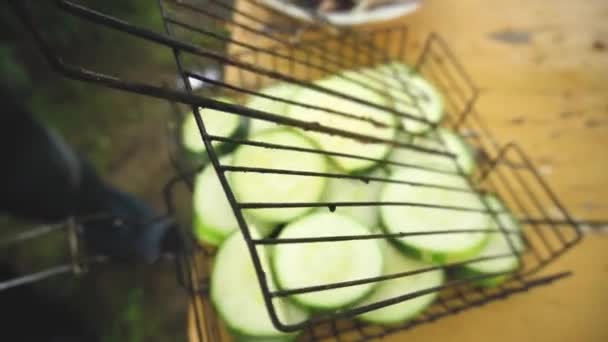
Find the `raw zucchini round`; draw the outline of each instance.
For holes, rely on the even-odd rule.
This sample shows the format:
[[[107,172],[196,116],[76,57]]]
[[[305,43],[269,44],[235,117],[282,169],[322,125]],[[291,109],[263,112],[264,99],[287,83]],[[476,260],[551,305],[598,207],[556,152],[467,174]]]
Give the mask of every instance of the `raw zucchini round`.
[[[403,63],[396,61],[391,62],[382,64],[377,66],[374,70],[379,75],[398,77],[398,81],[401,78],[407,78],[412,71],[411,67]]]
[[[245,135],[247,131],[248,122],[247,118],[234,114],[211,109],[200,108],[200,113],[206,129],[209,134],[224,137],[240,137]],[[196,154],[205,154],[205,146],[198,128],[195,117],[193,113],[189,113],[184,117],[181,134],[182,142],[185,148],[189,151]],[[231,149],[221,149],[224,143],[217,141],[212,143],[217,153],[227,153]],[[232,104],[235,102],[227,97],[218,97],[216,100]],[[225,144],[232,146],[234,144]]]
[[[507,272],[515,271],[519,265],[519,260],[517,255],[484,261],[469,263],[463,266],[467,275],[472,276],[494,273]],[[503,213],[497,214],[497,218],[504,229],[511,231],[517,231],[521,232],[521,227],[517,219],[511,213],[507,212],[506,206],[496,197],[492,195],[486,195],[486,202],[493,211],[500,211]],[[488,242],[476,257],[476,258],[493,256],[507,254],[513,252],[507,239],[502,232],[489,234]],[[497,286],[507,279],[508,275],[494,277],[481,279],[477,283],[483,286]],[[524,246],[521,235],[514,234],[510,234],[509,237],[514,249],[519,252],[523,250]],[[493,221],[493,229],[501,230],[498,223]]]
[[[303,89],[296,94],[295,101],[332,109],[343,113],[347,113],[358,117],[373,119],[384,124],[389,127],[379,127],[368,122],[341,116],[337,114],[325,111],[297,106],[290,106],[288,115],[293,118],[308,122],[315,122],[328,127],[388,140],[393,139],[396,133],[396,119],[392,113],[347,99],[311,89]],[[327,151],[354,154],[371,158],[382,159],[388,154],[391,148],[387,143],[366,143],[340,136],[310,131],[306,131],[307,135],[317,142],[321,148]],[[319,86],[343,93],[356,98],[365,100],[378,105],[387,105],[387,100],[385,96],[338,76],[334,76],[317,82]],[[373,167],[376,163],[372,161],[342,157],[331,157],[338,167],[348,172],[362,171]]]
[[[377,202],[380,197],[380,193],[383,183],[375,181],[365,182],[353,179],[335,178],[328,179],[327,186],[324,197],[324,201],[331,202]],[[379,208],[376,204],[369,206],[337,206],[335,212],[351,217],[371,231],[379,226],[380,221],[379,212]],[[384,169],[377,168],[367,176],[373,177],[384,178],[388,176]],[[325,207],[320,210],[327,210]]]
[[[273,267],[278,284],[282,289],[291,289],[335,283],[380,276],[382,272],[382,253],[376,240],[357,240],[351,241],[281,244],[275,246],[273,257]],[[351,218],[335,213],[315,213],[300,219],[287,225],[280,234],[279,238],[319,237],[369,234],[369,231]],[[373,289],[375,283],[364,284],[334,289],[293,295],[290,298],[305,306],[322,310],[334,309],[348,305],[362,298]]]
[[[381,89],[383,88],[381,81],[381,77],[378,76],[374,69],[370,68],[361,68],[354,70],[347,70],[340,73],[341,76],[347,78],[348,81],[351,82],[353,81],[372,85],[374,88]]]
[[[468,145],[464,139],[452,131],[445,128],[439,128],[426,136],[413,138],[412,143],[417,146],[435,150],[449,152],[456,156],[452,157],[417,151],[412,149],[396,148],[391,156],[391,160],[443,171],[450,171],[455,173],[459,171],[459,167],[466,174],[471,174],[474,170],[476,166],[475,154],[473,148]],[[403,167],[391,164],[390,168],[395,171],[403,168]]]
[[[480,211],[466,211],[441,208],[432,208],[412,206],[381,206],[381,216],[385,229],[391,233],[469,229],[489,229],[491,225],[491,216],[484,212],[485,208],[478,194],[474,192],[464,192],[435,188],[419,185],[410,185],[394,183],[387,183],[384,188],[381,195],[381,202],[404,202],[475,209]],[[487,239],[487,233],[453,233],[451,234],[435,234],[403,237],[396,240],[403,250],[416,258],[429,262],[446,263],[465,260],[477,254],[483,247]],[[404,169],[395,173],[392,178],[398,180],[421,183],[447,186],[463,189],[470,189],[466,179],[460,175],[440,174],[418,169]]]
[[[219,244],[236,229],[239,227],[231,206],[222,187],[215,170],[212,164],[208,164],[196,178],[194,186],[193,199],[194,231],[196,236],[202,240],[213,245]],[[225,165],[229,165],[231,160],[231,155],[220,158],[220,164]]]
[[[418,117],[427,119],[430,123],[438,123],[444,118],[443,104],[443,100],[440,94],[431,83],[415,72],[409,66],[399,62],[393,61],[379,66],[374,69],[375,73],[375,79],[379,79],[381,82],[373,82],[386,89],[385,93],[389,100],[397,111]],[[427,123],[408,118],[400,117],[403,126],[409,133],[416,134],[420,134],[430,130],[431,126]]]
[[[409,76],[393,80],[393,87],[389,87],[389,94],[394,99],[395,109],[400,112],[411,114],[417,117],[425,119],[432,123],[438,123],[444,118],[443,101],[441,95],[431,84],[421,76],[416,74],[410,74]],[[431,129],[430,125],[424,122],[408,118],[402,118],[402,124],[406,131],[415,134],[421,134]]]
[[[362,306],[397,297],[410,293],[435,287],[442,286],[445,277],[444,271],[440,269],[383,281],[375,288],[372,294],[356,305]],[[392,305],[365,313],[358,316],[359,319],[372,323],[388,325],[398,324],[414,318],[429,306],[430,306],[437,296],[438,292],[420,296]],[[403,255],[404,254],[385,240],[380,242],[384,257],[384,275],[388,275],[417,270],[432,267],[433,265],[416,260]]]
[[[277,338],[287,338],[295,334],[286,334],[277,330],[272,323],[265,305],[259,284],[248,248],[240,232],[235,232],[220,247],[215,259],[211,280],[211,299],[218,312],[230,330],[240,335],[248,336],[257,340],[273,340]],[[280,321],[287,324],[293,324],[301,322],[308,318],[307,312],[284,299],[276,298],[273,303]],[[269,275],[269,271],[267,255],[263,247],[259,247],[258,252],[262,266],[268,276],[266,280],[271,291],[276,289],[273,279]],[[258,237],[252,229],[252,234],[254,238]]]
[[[194,235],[201,241],[213,245],[218,245],[222,243],[226,237],[233,233],[239,227],[236,218],[212,164],[208,164],[196,178],[195,181],[193,197]],[[276,226],[272,224],[258,221],[246,215],[247,224],[255,225],[260,233],[264,236],[270,235]],[[232,157],[230,154],[220,158],[220,164],[225,165],[230,165]]]
[[[391,152],[387,159],[391,161],[396,162],[408,164],[414,164],[417,162],[409,160],[411,155],[411,150],[407,148],[394,147]],[[413,138],[410,134],[403,132],[399,132],[396,139],[397,141],[409,144],[412,144]],[[386,164],[386,167],[391,173],[396,170],[403,169],[405,166],[390,164]]]
[[[258,96],[250,96],[246,106],[250,108],[274,114],[283,116],[287,115],[289,104],[285,102],[266,98]],[[292,100],[299,87],[288,83],[280,82],[264,88],[259,91],[262,94],[288,100]],[[253,119],[252,118],[250,126],[250,134],[252,135],[269,128],[276,128],[277,124],[268,121]]]
[[[193,219],[193,235],[199,242],[214,246],[218,246],[225,240],[225,235],[216,233],[212,230],[201,224],[197,214],[195,212]]]
[[[322,195],[325,188],[326,177],[289,175],[273,173],[231,172],[230,178],[233,191],[239,202],[269,202],[276,203],[299,202],[318,202]],[[327,169],[327,162],[324,156],[317,154],[265,148],[243,145],[235,151],[233,161],[234,166],[252,167],[324,173]],[[313,149],[317,147],[313,143],[303,136],[290,129],[273,129],[263,131],[251,138],[251,140],[288,146]],[[246,210],[252,217],[262,222],[277,223],[287,222],[313,209],[308,207],[300,208],[276,208],[252,209]]]

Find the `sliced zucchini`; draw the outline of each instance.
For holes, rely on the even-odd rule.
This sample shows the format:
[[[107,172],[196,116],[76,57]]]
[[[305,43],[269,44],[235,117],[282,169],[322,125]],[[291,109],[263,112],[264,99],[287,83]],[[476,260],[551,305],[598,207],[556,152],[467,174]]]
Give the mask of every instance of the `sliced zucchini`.
[[[250,96],[246,106],[252,109],[263,111],[273,114],[284,116],[287,115],[289,104],[285,102],[271,99],[259,96]],[[259,91],[261,94],[287,100],[292,100],[299,87],[288,83],[280,82],[264,88]],[[250,134],[255,134],[263,130],[271,128],[276,128],[278,124],[268,121],[253,119],[252,118],[250,126]]]
[[[385,89],[385,94],[396,110],[402,113],[410,114],[416,117],[424,118],[433,123],[438,123],[444,118],[443,104],[443,100],[440,94],[432,84],[420,75],[416,73],[407,65],[397,61],[393,61],[376,67],[373,71],[374,81],[367,80],[367,83],[373,83],[375,88],[381,87]],[[431,126],[429,124],[409,118],[401,118],[402,125],[409,133],[416,134],[420,134],[430,130]]]
[[[362,306],[390,299],[418,291],[437,287],[442,285],[445,277],[443,270],[440,269],[383,281],[373,290],[372,294],[356,305]],[[414,318],[430,305],[436,299],[438,292],[428,294],[417,297],[389,306],[359,315],[358,318],[365,321],[378,324],[389,325],[398,324]],[[384,258],[384,275],[389,275],[418,270],[432,267],[433,265],[413,259],[404,255],[396,248],[384,240],[380,242]]]
[[[380,192],[382,188],[382,183],[371,181],[366,183],[359,180],[336,178],[332,178],[328,180],[324,200],[328,202],[377,202],[380,197]],[[336,206],[335,212],[351,217],[371,231],[379,226],[380,221],[379,214],[379,207],[376,205],[369,205],[365,206]],[[385,170],[378,168],[367,175],[371,177],[385,178],[389,175]],[[324,208],[321,210],[328,210]]]
[[[412,151],[408,148],[396,147],[392,149],[392,151],[387,159],[394,162],[409,164],[413,162],[409,160]],[[396,140],[403,143],[412,144],[414,138],[409,134],[402,131],[398,133]],[[391,173],[397,170],[405,168],[405,166],[390,164],[386,164],[386,169]]]
[[[246,135],[248,127],[248,122],[247,118],[234,114],[211,109],[207,109],[201,108],[199,111],[206,129],[209,134],[223,137],[242,137]],[[205,154],[205,147],[193,113],[187,113],[182,124],[181,136],[182,142],[185,148],[190,152],[196,154]],[[217,153],[222,154],[226,153],[234,148],[234,144],[226,144],[214,140],[213,145]],[[225,97],[220,97],[215,100],[233,104],[234,101]]]
[[[193,196],[194,235],[201,241],[213,245],[218,245],[222,243],[226,237],[239,228],[236,218],[213,166],[209,163],[200,174],[196,177]],[[252,224],[256,226],[261,234],[265,236],[271,234],[275,227],[275,225],[259,222],[249,217],[246,217],[248,224]],[[220,158],[220,164],[225,165],[230,165],[232,157],[230,154]]]
[[[474,229],[489,229],[491,225],[491,216],[487,214],[480,196],[475,192],[456,191],[419,185],[409,185],[397,183],[387,183],[383,189],[381,195],[381,202],[400,202],[473,209],[468,211],[444,208],[424,207],[415,205],[381,206],[381,216],[385,229],[390,233],[425,232],[451,230]],[[429,262],[445,263],[466,260],[477,254],[484,246],[487,240],[487,233],[448,233],[434,234],[402,237],[396,240],[405,252],[421,260]],[[448,186],[460,189],[470,189],[466,179],[460,175],[440,174],[424,170],[408,168],[397,171],[391,178],[402,181]]]
[[[381,78],[377,76],[375,70],[371,68],[361,68],[354,70],[347,70],[340,73],[341,76],[347,79],[348,82],[352,82],[352,81],[371,85],[375,88],[383,89],[382,84],[375,80],[379,80],[381,83]],[[384,101],[380,102],[384,104]]]
[[[369,86],[371,90],[385,97],[391,98],[390,94],[388,90],[390,86],[394,86],[400,88],[402,87],[401,79],[408,79],[410,72],[410,67],[402,63],[396,62],[390,62],[374,67],[368,67],[352,70],[343,71],[340,75],[349,79]],[[378,102],[379,105],[386,104],[386,99]]]
[[[211,299],[218,312],[230,330],[239,335],[247,336],[254,340],[263,341],[273,341],[279,338],[287,338],[294,335],[284,333],[277,330],[272,323],[268,314],[253,263],[246,244],[240,232],[234,232],[221,246],[216,256],[211,278]],[[308,316],[307,312],[292,304],[286,299],[277,298],[272,301],[280,321],[289,324],[294,324],[305,320]],[[262,266],[268,276],[266,280],[271,291],[276,289],[275,283],[269,273],[268,260],[264,247],[258,247],[258,253]],[[250,231],[254,238],[258,237],[254,230]]]
[[[351,241],[280,244],[275,246],[272,260],[274,272],[279,286],[284,289],[291,289],[335,283],[380,276],[382,272],[382,254],[378,243],[374,240],[349,240]],[[370,234],[367,229],[349,217],[335,213],[314,213],[287,225],[280,234],[278,238],[326,237],[330,236],[359,235]],[[304,306],[322,310],[334,309],[348,305],[362,298],[374,288],[375,282],[359,285],[293,295],[289,297]]]
[[[208,164],[200,174],[196,177],[194,186],[193,199],[194,231],[196,236],[200,239],[213,245],[218,245],[238,228],[238,224],[233,211],[219,180],[213,165]],[[230,154],[219,159],[221,165],[230,165],[231,155]]]
[[[441,96],[434,86],[421,76],[416,74],[411,74],[406,79],[394,79],[393,86],[389,88],[389,94],[394,100],[395,109],[400,112],[411,114],[417,117],[426,119],[431,123],[438,123],[444,118],[443,101]],[[432,129],[431,125],[424,122],[408,118],[402,118],[402,124],[406,131],[415,134],[420,134]]]
[[[327,181],[324,177],[292,175],[272,173],[240,172],[233,172],[229,175],[234,193],[239,202],[266,202],[277,203],[300,202],[317,202],[321,198]],[[264,148],[246,145],[242,145],[235,151],[233,161],[235,166],[325,173],[327,169],[326,157],[312,153],[303,153],[286,150]],[[263,131],[251,138],[251,140],[288,146],[313,149],[317,147],[310,140],[290,129],[272,129]],[[298,208],[279,208],[249,209],[248,213],[257,220],[270,223],[278,223],[287,222],[310,211],[311,207],[302,207]]]
[[[452,153],[455,157],[440,155],[408,149],[399,148],[394,150],[390,159],[399,162],[406,163],[438,170],[449,171],[456,173],[460,169],[466,174],[471,174],[474,170],[476,166],[475,154],[473,148],[468,145],[465,140],[451,130],[444,128],[440,128],[423,137],[415,137],[412,142],[414,145],[430,149]],[[394,165],[390,168],[395,171],[404,167]]]
[[[519,260],[516,254],[508,257],[470,263],[463,266],[465,272],[464,275],[475,276],[494,273],[509,272],[515,271],[519,265]],[[501,211],[497,216],[498,223],[494,220],[493,229],[501,230],[499,223],[505,230],[512,231],[521,232],[521,227],[517,219],[510,213],[505,205],[498,198],[493,195],[486,195],[486,202],[492,211]],[[497,256],[498,255],[505,255],[513,252],[506,236],[501,232],[489,234],[488,242],[482,250],[475,256],[476,258]],[[505,281],[509,276],[507,275],[481,279],[477,283],[480,285],[489,287],[498,285]],[[520,234],[510,234],[508,237],[516,251],[520,252],[525,248]]]
[[[205,243],[212,246],[218,246],[224,241],[225,237],[223,234],[221,235],[209,229],[205,226],[201,224],[198,216],[195,212],[193,219],[193,234],[196,239],[201,243]]]
[[[296,94],[295,101],[331,109],[362,118],[372,119],[383,124],[388,127],[379,127],[369,122],[342,116],[328,111],[294,106],[289,107],[289,116],[304,121],[320,124],[324,126],[383,139],[393,139],[396,133],[396,123],[394,115],[389,112],[347,99],[311,89],[303,89]],[[367,143],[336,135],[332,135],[311,131],[306,131],[307,135],[317,142],[321,148],[327,151],[354,154],[366,157],[382,159],[390,152],[390,145],[382,143]],[[315,82],[319,86],[343,93],[356,98],[380,105],[386,105],[387,100],[385,96],[338,76],[334,76]],[[377,163],[373,161],[351,158],[330,156],[339,168],[348,172],[362,171],[372,167]]]
[[[387,90],[387,95],[392,101],[397,111],[413,115],[417,117],[424,118],[433,123],[438,123],[444,118],[443,104],[443,100],[440,94],[431,83],[415,72],[408,66],[399,62],[392,62],[378,66],[375,70],[379,76],[383,77],[383,82]],[[431,126],[427,123],[407,118],[402,118],[401,121],[405,129],[409,132],[415,134],[420,134],[430,130]]]
[[[407,78],[412,71],[411,67],[405,64],[398,61],[394,61],[379,65],[373,70],[382,75],[397,76],[403,78]]]

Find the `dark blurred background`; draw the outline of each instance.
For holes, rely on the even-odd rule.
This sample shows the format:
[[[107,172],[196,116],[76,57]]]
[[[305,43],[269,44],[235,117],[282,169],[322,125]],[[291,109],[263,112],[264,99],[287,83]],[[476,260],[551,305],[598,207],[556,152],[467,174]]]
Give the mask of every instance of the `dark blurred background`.
[[[146,200],[159,210],[163,210],[161,195],[162,186],[172,173],[167,154],[166,124],[170,116],[170,107],[167,103],[66,79],[49,68],[28,32],[7,5],[2,4],[0,10],[0,80],[43,122],[61,134],[69,144],[89,158],[103,177],[111,183]],[[93,271],[79,278],[68,275],[52,278],[27,287],[0,292],[0,317],[5,335],[15,333],[15,340],[64,341],[51,336],[74,335],[78,340],[121,341],[185,341],[186,295],[178,286],[172,261],[161,261],[154,265],[113,264],[96,266]],[[172,52],[108,31],[92,28],[73,18],[59,13],[47,4],[36,1],[34,9],[46,35],[60,55],[68,61],[128,79],[143,79],[158,83],[176,84]],[[0,248],[0,281],[68,261],[67,238],[62,231],[24,243]],[[91,0],[82,2],[98,10],[158,31],[163,31],[157,2],[149,0]],[[36,226],[0,215],[0,239]]]

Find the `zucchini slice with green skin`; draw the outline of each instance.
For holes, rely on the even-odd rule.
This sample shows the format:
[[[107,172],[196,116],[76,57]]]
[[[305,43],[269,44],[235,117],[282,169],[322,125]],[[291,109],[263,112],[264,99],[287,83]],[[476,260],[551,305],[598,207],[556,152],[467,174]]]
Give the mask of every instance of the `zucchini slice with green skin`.
[[[380,276],[382,272],[383,263],[381,251],[377,240],[348,240],[350,241],[279,244],[275,246],[272,260],[274,273],[279,286],[284,289],[291,289],[335,283]],[[279,235],[279,239],[338,236],[364,235],[369,234],[369,230],[349,217],[335,213],[314,213],[287,225]],[[289,297],[301,305],[319,310],[328,310],[335,309],[349,305],[361,299],[372,291],[376,283],[369,283],[358,285],[328,290],[296,294]]]
[[[499,286],[509,280],[511,276],[510,274],[505,274],[492,277],[488,277],[472,281],[473,285],[480,287],[490,288]],[[461,279],[466,279],[477,278],[485,275],[488,273],[480,273],[468,268],[461,267],[454,271],[454,275]]]
[[[199,216],[194,212],[193,223],[193,234],[196,239],[197,240],[202,243],[205,243],[212,246],[218,246],[224,241],[225,237],[223,234],[219,234],[208,228],[202,224],[200,222]]]
[[[402,63],[394,61],[376,66],[377,67],[368,67],[352,70],[348,70],[341,72],[341,76],[353,81],[359,82],[370,86],[372,90],[383,95],[384,96],[389,95],[388,89],[391,85],[401,89],[402,87],[402,79],[405,80],[411,72],[411,68],[408,66]],[[385,101],[377,103],[380,104],[386,103]]]
[[[372,68],[366,67],[358,69],[342,71],[339,75],[344,78],[349,82],[357,82],[365,84],[369,84],[375,89],[383,89],[382,82],[382,78],[378,76],[376,71]]]
[[[295,95],[295,101],[335,110],[341,113],[346,113],[357,117],[371,119],[386,125],[386,127],[380,127],[369,122],[342,116],[338,114],[316,109],[297,106],[290,106],[288,116],[293,118],[308,122],[320,124],[324,126],[383,139],[391,140],[395,137],[397,124],[395,117],[392,113],[347,99],[311,89],[303,89]],[[382,159],[387,156],[391,149],[391,145],[384,143],[367,143],[340,136],[310,131],[304,132],[324,150],[334,152],[353,154],[376,159]],[[316,82],[319,86],[347,94],[355,98],[362,99],[378,105],[388,105],[386,97],[379,93],[336,75]],[[375,166],[376,162],[368,160],[330,156],[338,168],[350,172],[362,172]]]
[[[386,88],[386,93],[394,105],[396,110],[400,112],[410,114],[418,117],[427,119],[430,123],[440,123],[444,116],[443,100],[441,95],[435,87],[422,76],[414,72],[411,67],[399,62],[391,62],[379,66],[375,68],[376,74],[381,77]],[[410,133],[415,134],[421,134],[430,130],[431,126],[427,123],[407,118],[401,118],[402,126]]]
[[[391,161],[400,163],[409,164],[415,163],[415,161],[409,161],[412,152],[410,148],[394,147],[391,152],[387,159]],[[396,140],[403,143],[412,144],[414,138],[410,134],[403,132],[399,132],[397,136]],[[386,168],[389,172],[393,173],[393,172],[404,168],[406,166],[390,164],[386,164]]]
[[[324,201],[331,202],[378,202],[383,183],[375,181],[365,182],[353,179],[335,178],[328,179],[327,186],[324,197]],[[334,212],[351,217],[371,231],[380,225],[380,220],[379,207],[375,205],[368,206],[337,206]],[[388,177],[388,173],[383,169],[377,168],[367,175],[373,177],[384,178]],[[326,211],[326,208],[320,209]]]
[[[246,336],[256,341],[275,341],[275,339],[288,339],[294,335],[278,331],[271,322],[263,297],[248,248],[240,232],[235,232],[220,247],[215,259],[211,279],[211,299],[220,316],[231,331],[237,334]],[[281,322],[288,324],[295,324],[308,319],[308,312],[294,305],[284,298],[278,298],[273,300],[274,307]],[[267,282],[270,290],[276,290],[275,284],[269,273],[267,254],[264,247],[258,247],[258,254],[264,270],[267,275]],[[257,239],[256,230],[251,230],[252,236]]]
[[[394,61],[382,64],[381,64],[372,69],[376,77],[380,76],[397,78],[397,83],[402,79],[406,79],[413,71],[412,67],[401,62],[397,61]],[[387,78],[383,79],[386,83]],[[388,82],[394,82],[393,80]]]
[[[282,116],[286,116],[288,112],[289,104],[285,102],[271,99],[259,96],[255,96],[251,95],[245,106],[250,108]],[[287,100],[292,100],[300,87],[289,83],[279,82],[264,88],[259,91],[261,94],[275,97]],[[279,127],[275,123],[267,121],[255,119],[250,119],[250,134],[252,135],[264,130]]]
[[[326,184],[326,177],[292,175],[275,173],[241,172],[231,172],[229,175],[233,191],[239,203],[250,202],[266,202],[277,203],[300,202],[318,202],[323,194]],[[283,150],[242,145],[234,152],[233,166],[271,169],[275,169],[324,173],[327,169],[327,161],[324,156],[313,153],[305,153]],[[290,129],[273,129],[262,131],[249,139],[255,141],[295,147],[313,149],[318,148],[309,139]],[[288,222],[312,210],[310,206],[296,208],[276,208],[250,209],[246,212],[258,221],[270,223],[279,223]]]
[[[368,73],[369,77],[373,77],[373,81],[368,78],[360,77],[357,79],[369,83],[373,83],[376,89],[381,88],[385,89],[384,93],[397,111],[413,115],[418,117],[427,119],[429,122],[437,124],[443,119],[444,115],[443,98],[437,89],[427,80],[419,74],[414,72],[410,66],[396,61],[380,65],[373,69]],[[413,134],[421,134],[430,130],[431,126],[426,123],[412,119],[406,118],[401,118],[401,122],[406,131]]]
[[[476,162],[475,153],[473,149],[464,139],[454,132],[445,128],[439,128],[428,135],[420,137],[414,137],[412,143],[417,146],[452,153],[455,157],[434,154],[426,152],[422,152],[411,149],[395,149],[390,158],[395,161],[443,171],[450,171],[455,173],[461,171],[468,175],[472,174],[476,166]],[[396,165],[391,165],[390,168],[394,171],[404,168]]]
[[[193,197],[194,235],[198,240],[215,246],[221,244],[225,238],[239,228],[236,218],[212,164],[208,164],[198,176],[196,176]],[[257,227],[259,232],[264,236],[270,235],[276,226],[271,224],[259,222],[247,216],[246,220]],[[221,165],[231,165],[232,155],[226,155],[219,159]]]
[[[375,288],[372,294],[357,304],[358,307],[401,296],[413,292],[441,286],[445,278],[444,271],[440,269],[383,281]],[[438,295],[437,291],[392,305],[365,313],[356,317],[361,320],[382,325],[392,325],[399,324],[414,318],[432,304]],[[384,240],[380,242],[384,257],[384,275],[389,275],[432,267],[433,265],[416,260],[406,256],[389,242]]]
[[[208,164],[196,178],[194,186],[193,199],[194,230],[195,236],[201,240],[213,245],[218,245],[238,228],[238,224],[231,206],[222,187],[216,172],[212,164]],[[229,165],[232,157],[229,155],[219,159],[221,165]]]
[[[397,111],[425,119],[434,124],[439,124],[445,115],[443,104],[443,98],[437,89],[427,80],[419,74],[413,72],[412,68],[405,64],[394,61],[389,63],[383,64],[373,69],[368,68],[357,71],[347,71],[342,74],[360,82],[369,83],[372,87],[392,104]],[[401,123],[407,132],[414,134],[421,134],[430,130],[432,126],[424,122],[408,118],[400,118]]]
[[[394,100],[395,109],[400,112],[411,114],[417,117],[426,119],[431,123],[437,124],[443,119],[444,115],[443,99],[440,94],[433,85],[421,76],[416,74],[411,74],[401,82],[398,78],[392,81],[394,86],[389,88],[389,94]],[[408,118],[403,118],[401,122],[406,131],[415,134],[421,134],[430,130],[432,127],[427,123]],[[398,87],[401,83],[401,89]]]
[[[477,276],[486,274],[506,272],[514,272],[519,266],[519,258],[515,255],[506,257],[478,262],[469,263],[463,266],[460,272],[461,276]],[[498,222],[494,221],[493,229],[502,230],[498,223],[505,229],[511,231],[521,232],[521,227],[514,215],[510,213],[502,201],[493,195],[486,195],[486,202],[492,211],[501,211],[497,216]],[[488,242],[482,250],[476,256],[477,258],[494,256],[508,254],[513,252],[506,236],[501,232],[489,234]],[[509,274],[481,279],[475,283],[479,285],[489,287],[498,286],[509,278]],[[517,252],[521,252],[524,248],[524,244],[520,234],[509,234],[510,241]]]
[[[219,232],[217,228],[211,228],[200,223],[200,216],[195,214],[194,219],[194,235],[198,241],[206,243],[213,246],[219,246],[225,240],[227,235],[225,231]],[[254,226],[259,231],[261,235],[265,237],[273,234],[278,227],[277,225],[271,224],[264,222],[257,221],[246,214],[245,218],[249,226]],[[234,231],[238,230],[238,225],[230,230],[231,234]]]
[[[248,118],[238,115],[211,109],[207,109],[201,108],[199,111],[205,125],[207,132],[212,135],[231,138],[241,138],[246,136],[249,124]],[[193,113],[186,114],[182,123],[181,132],[182,143],[186,150],[196,155],[202,155],[206,158],[206,151],[195,117]],[[235,144],[227,144],[214,140],[213,145],[218,155],[226,154],[235,148]],[[220,97],[215,100],[232,104],[236,103],[232,100],[225,97]]]
[[[382,191],[381,202],[397,202],[414,203],[418,205],[402,205],[394,206],[386,205],[381,207],[381,217],[386,231],[390,233],[424,232],[471,229],[490,229],[492,221],[478,193],[474,192],[457,191],[418,185],[411,185],[396,183],[387,183]],[[395,239],[403,251],[416,258],[427,262],[446,263],[466,260],[478,254],[487,241],[487,233],[442,233],[413,236],[408,236]],[[447,186],[460,189],[470,189],[469,184],[462,175],[441,174],[424,170],[407,168],[393,174],[392,179],[411,182]],[[443,206],[444,208],[436,208],[417,206],[421,204]],[[469,211],[445,208],[451,207],[473,209]]]

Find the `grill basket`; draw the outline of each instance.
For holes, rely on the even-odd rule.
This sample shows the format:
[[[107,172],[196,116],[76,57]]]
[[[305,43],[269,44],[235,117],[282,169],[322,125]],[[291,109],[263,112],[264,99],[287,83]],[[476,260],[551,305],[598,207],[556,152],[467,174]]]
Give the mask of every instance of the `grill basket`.
[[[14,0],[11,4],[32,33],[51,66],[66,77],[169,101],[178,118],[186,109],[194,112],[209,157],[231,204],[251,255],[270,317],[277,328],[284,331],[303,331],[300,340],[313,341],[336,339],[342,341],[362,341],[380,337],[493,301],[546,284],[569,275],[570,271],[548,274],[542,270],[581,239],[579,224],[574,221],[517,143],[502,144],[494,139],[475,106],[479,93],[463,67],[439,35],[431,33],[419,48],[407,42],[407,28],[398,26],[374,29],[338,30],[321,23],[303,25],[264,7],[254,0],[227,1],[219,0],[190,1],[158,0],[165,33],[141,28],[72,1],[55,0],[55,9],[81,19],[83,25],[93,25],[156,44],[173,52],[181,86],[173,88],[144,81],[123,79],[63,62],[38,27],[26,4]],[[261,169],[221,165],[212,142],[217,141],[237,146],[248,145],[269,149],[339,156],[346,158],[366,159],[355,151],[351,153],[316,150],[297,150],[289,146],[270,145],[250,140],[209,135],[205,128],[204,107],[254,119],[268,121],[297,130],[308,130],[341,136],[359,141],[389,144],[396,148],[414,149],[419,148],[397,140],[382,140],[356,132],[293,119],[235,104],[212,100],[221,94],[242,100],[246,96],[257,96],[324,111],[326,115],[350,115],[318,104],[300,103],[259,93],[262,87],[279,81],[327,92],[334,96],[375,108],[379,105],[351,96],[347,93],[321,88],[311,81],[340,71],[381,64],[395,60],[406,62],[436,86],[444,96],[446,116],[442,124],[460,133],[475,150],[478,158],[478,168],[469,180],[476,193],[497,193],[521,222],[526,249],[520,256],[516,253],[491,257],[496,258],[518,255],[521,267],[509,280],[496,288],[488,289],[472,286],[480,277],[450,280],[440,287],[427,289],[369,305],[319,315],[297,324],[288,324],[277,318],[272,298],[409,276],[409,272],[369,279],[304,288],[272,291],[267,287],[256,246],[290,242],[273,238],[253,239],[242,212],[257,208],[324,207],[332,211],[341,206],[383,206],[383,202],[241,203],[235,199],[226,177],[230,172],[255,172],[265,174],[289,174],[295,177],[349,178],[369,182],[390,182],[389,178],[383,178],[332,172],[315,174],[296,170]],[[208,297],[210,268],[215,250],[194,241],[189,229],[179,228],[183,236],[181,253],[176,258],[178,279],[191,296],[191,339],[199,341],[222,341],[226,335]],[[355,315],[433,292],[440,292],[433,306],[415,319],[399,326],[385,327],[363,323],[351,318]],[[169,217],[176,212],[174,197],[178,185],[185,185],[191,190],[193,176],[202,169],[200,165],[191,166],[177,154],[173,160],[177,174],[163,187]],[[362,79],[347,80],[375,91],[382,91],[387,85],[373,73],[365,73]],[[467,234],[481,229],[447,227],[451,232],[437,231],[432,234]],[[401,234],[380,233],[358,238],[379,239],[418,234],[409,232]],[[300,243],[335,241],[336,237],[312,237]],[[481,260],[473,259],[441,266],[450,272],[453,267]],[[202,70],[219,69],[221,77],[211,77]],[[414,166],[388,160],[381,162],[405,168]],[[429,149],[422,152],[454,157],[442,151]],[[388,108],[382,108],[399,117],[410,116]],[[438,206],[436,210],[460,210]],[[434,184],[414,184],[420,186],[438,186]],[[351,120],[367,120],[351,116]],[[195,90],[193,85],[204,85]]]

